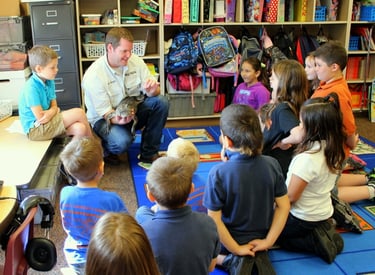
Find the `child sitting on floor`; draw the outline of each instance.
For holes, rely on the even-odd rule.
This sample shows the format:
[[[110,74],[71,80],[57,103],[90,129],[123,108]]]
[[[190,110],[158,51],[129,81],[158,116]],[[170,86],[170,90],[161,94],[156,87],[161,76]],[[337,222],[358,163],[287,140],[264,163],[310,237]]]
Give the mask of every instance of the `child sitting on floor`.
[[[147,196],[151,202],[157,202],[158,208],[156,212],[145,206],[141,206],[136,213],[136,219],[144,229],[151,243],[161,274],[168,275],[172,275],[177,274],[181,275],[202,274],[208,274],[214,269],[216,262],[216,258],[220,249],[220,244],[216,226],[212,219],[204,213],[192,211],[191,207],[186,204],[189,194],[194,188],[192,182],[192,178],[194,171],[194,165],[183,158],[168,157],[162,157],[153,162],[146,178],[147,184]]]

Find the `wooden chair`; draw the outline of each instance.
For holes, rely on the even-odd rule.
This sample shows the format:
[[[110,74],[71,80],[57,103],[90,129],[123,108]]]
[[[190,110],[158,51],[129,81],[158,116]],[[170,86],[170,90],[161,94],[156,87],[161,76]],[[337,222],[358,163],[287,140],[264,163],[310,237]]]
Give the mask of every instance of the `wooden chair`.
[[[5,253],[5,258],[4,267],[2,271],[4,275],[24,275],[28,273],[29,266],[25,257],[25,253],[26,246],[28,242],[33,236],[34,222],[34,218],[37,212],[38,208],[37,206],[31,209],[25,219],[16,231],[10,236]]]

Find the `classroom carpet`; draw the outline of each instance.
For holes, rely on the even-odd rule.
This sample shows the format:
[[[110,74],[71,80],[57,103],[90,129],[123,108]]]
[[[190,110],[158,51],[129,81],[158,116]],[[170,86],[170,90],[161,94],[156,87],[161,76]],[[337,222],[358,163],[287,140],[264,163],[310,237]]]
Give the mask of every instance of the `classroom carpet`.
[[[328,264],[318,257],[311,254],[286,251],[281,249],[273,249],[269,251],[269,256],[278,275],[286,274],[290,275],[297,274],[343,274],[347,275],[356,274],[375,274],[375,202],[368,200],[352,203],[352,208],[360,222],[364,232],[360,234],[350,232],[340,231],[344,241],[344,248],[341,254],[338,255],[332,264]],[[205,184],[208,173],[212,166],[220,161],[220,151],[221,147],[219,143],[220,130],[218,126],[211,126],[207,127],[183,128],[165,128],[163,131],[162,143],[160,149],[161,152],[166,151],[169,143],[178,136],[192,140],[200,152],[200,158],[201,160],[193,177],[193,182],[195,185],[195,191],[191,193],[187,203],[196,211],[204,212],[205,210],[201,202]],[[137,198],[138,206],[144,205],[152,206],[152,203],[147,199],[145,188],[147,165],[142,165],[137,158],[139,153],[140,133],[138,132],[134,143],[128,152],[128,156],[133,178],[134,185]],[[367,171],[375,167],[375,143],[361,137],[359,146],[352,153],[359,157],[367,163],[364,170]],[[228,273],[217,267],[210,275],[224,275]]]

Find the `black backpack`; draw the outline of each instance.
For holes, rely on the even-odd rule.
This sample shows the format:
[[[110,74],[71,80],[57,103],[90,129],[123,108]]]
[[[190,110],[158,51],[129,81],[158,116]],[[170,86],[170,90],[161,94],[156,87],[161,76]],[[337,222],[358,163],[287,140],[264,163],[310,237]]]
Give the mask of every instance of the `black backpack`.
[[[286,32],[281,28],[279,30],[273,38],[272,40],[275,47],[276,45],[285,55],[288,59],[296,59],[295,50],[295,46],[292,40]]]

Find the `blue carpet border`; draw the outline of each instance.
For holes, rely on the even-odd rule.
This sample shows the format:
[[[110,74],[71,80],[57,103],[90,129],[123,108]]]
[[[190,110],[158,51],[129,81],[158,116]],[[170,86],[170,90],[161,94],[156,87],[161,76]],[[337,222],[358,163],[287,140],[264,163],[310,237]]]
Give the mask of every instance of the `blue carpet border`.
[[[372,272],[375,268],[375,230],[368,230],[361,234],[357,234],[349,232],[342,233],[345,245],[342,253],[338,255],[332,264],[328,264],[321,259],[311,254],[296,252],[292,252],[278,249],[270,250],[269,254],[274,267],[278,275],[311,274],[330,274],[328,275],[339,274],[349,275],[356,274],[364,274]],[[195,143],[198,149],[202,153],[216,153],[220,151],[220,146],[218,142],[220,134],[220,130],[219,126],[210,126],[208,127],[193,127],[167,128],[163,130],[163,138],[160,150],[165,152],[170,141],[177,137],[176,130],[189,129],[199,129],[203,128],[207,130],[216,141],[210,142],[199,142]],[[137,139],[128,152],[130,166],[132,171],[133,179],[136,191],[138,205],[152,205],[147,198],[145,192],[138,192],[144,190],[144,186],[147,170],[139,166],[137,158],[139,151],[139,144],[140,136],[137,134]],[[374,205],[369,201],[362,201],[352,204],[353,210],[374,227],[375,227],[375,216],[368,212],[363,206]],[[214,162],[201,162],[192,181],[200,182],[204,181],[210,168],[216,163]],[[192,194],[192,198],[189,202],[194,210],[199,211],[205,211],[199,204],[199,196],[203,195],[203,190],[201,186],[196,186],[200,188],[196,192]],[[365,154],[358,156],[362,159],[367,162],[367,171],[375,167],[375,154]],[[228,273],[217,267],[210,275],[226,275]],[[361,137],[361,140],[375,147],[375,143]]]

